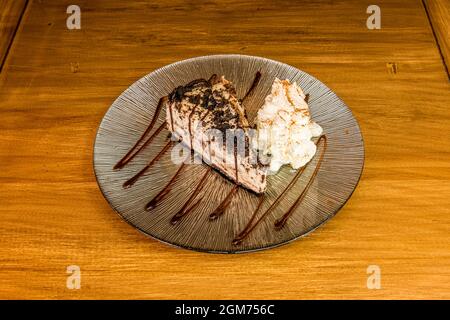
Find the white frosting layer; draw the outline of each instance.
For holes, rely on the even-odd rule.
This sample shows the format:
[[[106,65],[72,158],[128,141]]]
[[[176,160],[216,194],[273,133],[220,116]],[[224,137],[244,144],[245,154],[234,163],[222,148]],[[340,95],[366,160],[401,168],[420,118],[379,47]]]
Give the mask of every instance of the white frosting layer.
[[[258,112],[256,120],[258,131],[257,144],[260,151],[265,155],[270,155],[270,171],[275,174],[283,164],[290,164],[292,168],[297,169],[307,164],[316,153],[316,144],[310,139],[322,135],[322,128],[317,124],[311,120],[308,104],[305,101],[305,95],[300,87],[295,82],[291,84],[289,80],[281,80],[276,78],[272,86],[271,94],[266,97],[265,103]]]

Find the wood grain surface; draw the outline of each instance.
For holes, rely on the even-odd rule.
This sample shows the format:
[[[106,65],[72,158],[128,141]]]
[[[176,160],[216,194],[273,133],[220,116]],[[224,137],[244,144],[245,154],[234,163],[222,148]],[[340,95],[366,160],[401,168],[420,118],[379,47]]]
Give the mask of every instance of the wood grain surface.
[[[0,298],[176,298],[273,298],[303,299],[308,298],[414,298],[450,298],[450,142],[449,81],[422,1],[376,1],[381,9],[381,30],[366,29],[367,8],[373,1],[255,1],[241,0],[200,2],[188,0],[166,1],[76,1],[81,9],[81,30],[67,30],[66,9],[73,1],[43,1],[29,1],[0,76],[0,159],[2,166],[0,173]],[[117,96],[132,83],[152,70],[178,60],[195,56],[219,53],[238,53],[262,56],[288,63],[313,75],[325,83],[345,101],[359,121],[365,142],[366,160],[362,180],[349,202],[334,219],[307,237],[285,246],[264,252],[239,255],[212,255],[173,248],[147,238],[125,223],[112,211],[98,189],[92,170],[92,149],[96,130],[105,112]],[[81,269],[81,290],[68,290],[66,267],[77,264]],[[379,265],[381,272],[381,290],[371,290],[366,287],[368,265]]]

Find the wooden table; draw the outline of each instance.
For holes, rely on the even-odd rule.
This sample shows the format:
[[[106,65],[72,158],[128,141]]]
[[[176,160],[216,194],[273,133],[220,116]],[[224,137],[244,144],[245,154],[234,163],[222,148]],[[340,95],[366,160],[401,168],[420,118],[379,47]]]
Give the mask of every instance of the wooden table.
[[[449,0],[406,1],[376,0],[381,9],[381,30],[368,30],[366,8],[374,1],[261,1],[239,0],[202,2],[189,0],[163,1],[75,1],[81,9],[81,30],[68,30],[66,26],[67,8],[73,1],[25,1],[7,0],[0,5],[2,70],[0,76],[0,164],[0,298],[193,298],[213,299],[230,298],[270,299],[349,298],[450,298],[450,85],[444,61],[448,55]],[[120,219],[110,208],[97,187],[92,168],[92,149],[97,127],[112,101],[134,81],[161,66],[190,57],[220,53],[237,53],[267,57],[293,65],[317,77],[329,86],[349,105],[360,124],[365,141],[366,155],[365,169],[359,185],[349,202],[335,218],[307,237],[283,247],[257,253],[238,255],[213,255],[173,248],[145,237]],[[81,290],[66,288],[68,265],[78,265],[81,270]],[[381,289],[367,289],[368,265],[379,265],[381,272]]]

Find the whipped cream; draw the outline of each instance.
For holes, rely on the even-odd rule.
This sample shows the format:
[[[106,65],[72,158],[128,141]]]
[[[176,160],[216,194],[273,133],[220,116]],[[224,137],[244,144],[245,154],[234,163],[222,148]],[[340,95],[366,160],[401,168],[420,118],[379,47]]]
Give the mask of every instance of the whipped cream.
[[[305,95],[300,87],[295,82],[291,84],[289,80],[281,80],[276,78],[272,86],[271,93],[266,97],[264,105],[259,110],[256,118],[256,122],[258,131],[257,136],[257,147],[263,155],[268,157],[271,173],[276,173],[284,164],[290,164],[294,170],[306,165],[312,159],[316,152],[317,147],[311,139],[322,135],[322,128],[317,124],[311,120],[308,104],[305,100]]]

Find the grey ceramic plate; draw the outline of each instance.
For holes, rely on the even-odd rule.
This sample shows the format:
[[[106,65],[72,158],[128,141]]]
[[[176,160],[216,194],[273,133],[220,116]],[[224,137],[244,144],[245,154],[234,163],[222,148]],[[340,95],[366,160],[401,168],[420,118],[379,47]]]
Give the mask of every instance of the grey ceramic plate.
[[[144,233],[166,243],[185,248],[210,252],[226,253],[243,252],[269,248],[289,242],[310,232],[334,216],[350,197],[358,182],[362,171],[364,159],[364,147],[359,127],[349,108],[325,85],[310,75],[289,65],[260,57],[237,55],[216,55],[195,58],[178,62],[156,70],[134,83],[116,99],[105,115],[98,130],[94,150],[94,168],[98,183],[105,197],[116,212],[126,221]],[[226,212],[215,221],[210,221],[209,216],[232,188],[232,183],[212,170],[197,198],[203,197],[198,206],[175,225],[170,224],[171,217],[183,206],[207,168],[205,164],[187,165],[174,182],[169,192],[156,208],[150,211],[145,211],[145,206],[167,183],[179,167],[171,161],[170,153],[161,157],[131,188],[123,189],[123,183],[147,165],[164,146],[169,132],[165,129],[128,164],[120,170],[113,170],[114,166],[135,143],[146,129],[153,116],[160,97],[165,96],[178,86],[199,78],[208,78],[215,73],[224,76],[235,84],[238,97],[242,97],[250,86],[257,71],[262,72],[262,78],[255,91],[245,103],[250,120],[263,103],[275,77],[297,81],[306,93],[310,95],[309,103],[313,119],[323,127],[328,143],[318,173],[303,198],[282,229],[276,231],[274,224],[294,203],[306,186],[318,162],[318,155],[310,162],[298,180],[273,208],[239,244],[232,244],[233,240],[245,227],[250,220],[259,201],[257,196],[243,189],[238,190]],[[256,220],[265,212],[294,177],[296,173],[286,166],[277,175],[268,177],[268,188],[260,209],[256,215]],[[162,110],[155,124],[155,129],[164,122],[166,110]]]

